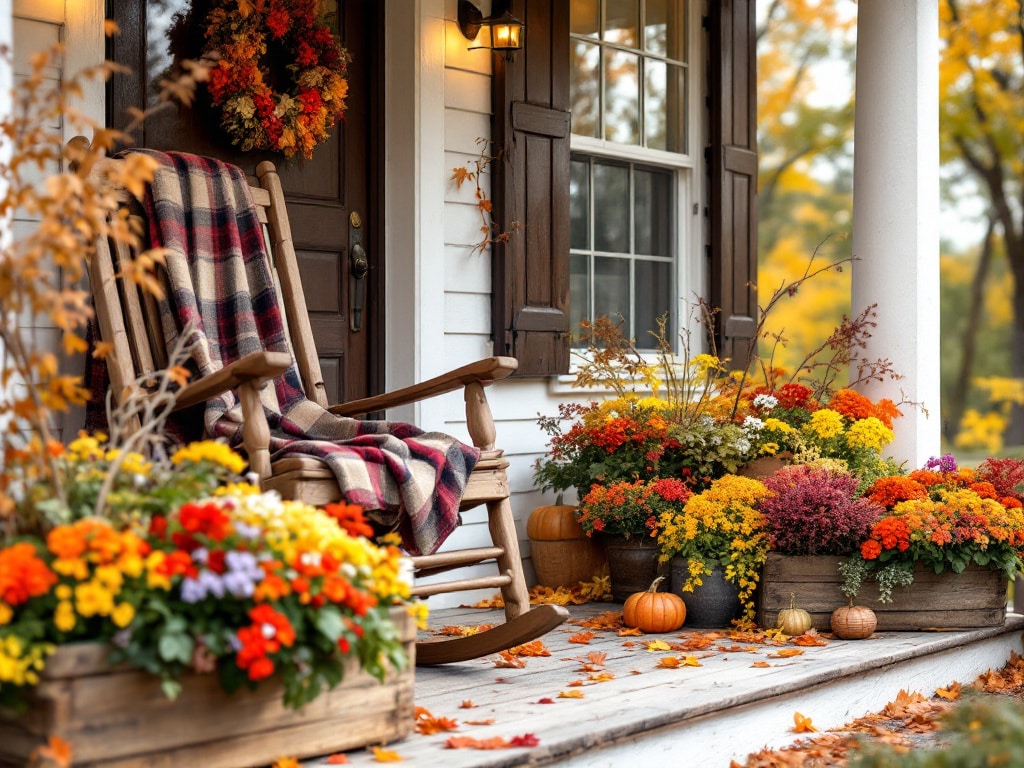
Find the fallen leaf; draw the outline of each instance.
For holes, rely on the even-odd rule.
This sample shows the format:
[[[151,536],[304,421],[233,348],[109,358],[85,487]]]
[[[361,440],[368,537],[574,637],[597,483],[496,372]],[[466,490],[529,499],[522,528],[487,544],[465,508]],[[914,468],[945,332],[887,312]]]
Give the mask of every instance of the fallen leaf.
[[[326,763],[330,765],[349,764],[349,758],[343,753],[336,753],[328,756],[326,759]]]
[[[444,746],[451,749],[468,748],[484,750],[501,749],[509,746],[509,741],[501,737],[493,737],[486,739],[478,739],[466,736],[454,736],[448,738]]]
[[[768,654],[768,658],[788,658],[798,656],[804,654],[804,651],[799,649],[785,648]]]
[[[582,680],[579,679],[571,681],[568,685],[568,686],[573,687],[580,687],[584,684]]]
[[[476,705],[470,700],[465,700],[460,703],[459,708],[465,709],[474,708]]]
[[[811,718],[805,716],[798,712],[794,712],[794,723],[793,732],[798,733],[806,733],[817,732],[817,728],[813,726]]]
[[[752,664],[753,667],[760,668],[769,668],[772,666],[769,662],[763,661],[757,661]]]
[[[606,663],[607,657],[607,652],[602,652],[592,651],[587,654],[586,659],[586,663],[597,666],[602,666]]]
[[[403,761],[403,758],[396,752],[378,747],[373,747],[372,751],[375,761],[383,763],[388,762],[398,762]]]
[[[648,643],[647,644],[646,648],[648,652],[667,651],[671,650],[671,649],[668,643],[662,640],[656,640]]]
[[[571,691],[562,691],[558,693],[558,698],[572,698],[579,699],[584,698],[584,692],[577,690],[573,690]]]
[[[514,656],[540,657],[551,656],[550,652],[541,640],[535,640],[524,644],[513,647],[502,653]]]
[[[595,635],[596,633],[589,631],[582,631],[572,635],[568,638],[568,642],[579,644],[589,644],[591,640]]]
[[[429,735],[445,731],[457,730],[458,726],[457,720],[451,718],[435,717],[430,711],[423,707],[417,706],[414,711],[415,727],[416,732],[425,735]]]
[[[638,628],[623,628],[618,631],[618,636],[642,636],[644,633]]]
[[[463,723],[467,725],[479,726],[484,725],[489,725],[495,723],[495,718],[485,718],[487,719],[473,720],[464,720]]]
[[[681,659],[677,657],[662,657],[657,664],[658,667],[673,669],[680,668],[683,664]]]
[[[298,760],[293,757],[280,757],[273,764],[273,768],[300,768]]]
[[[487,630],[493,628],[494,624],[482,624],[473,626],[457,625],[447,625],[439,629],[434,631],[434,635],[451,636],[471,636]]]
[[[945,689],[941,688],[936,690],[936,695],[944,699],[951,701],[955,700],[961,696],[961,685],[959,682],[955,682]]]
[[[540,742],[537,736],[531,733],[524,734],[512,737],[509,741],[509,745],[513,747],[533,747],[538,746]]]
[[[536,702],[539,704],[554,704],[556,703],[553,698],[547,697],[543,697]]]
[[[828,640],[817,633],[816,629],[812,628],[802,635],[792,638],[790,642],[799,646],[824,646],[828,645]]]
[[[495,661],[495,666],[501,668],[525,668],[526,662],[522,659],[515,656],[506,650],[501,652],[500,653]]]
[[[617,630],[623,627],[622,611],[606,611],[590,619],[571,621],[572,624],[583,627],[587,629],[608,630]]]
[[[596,672],[591,674],[588,679],[594,683],[606,682],[615,679],[615,675],[613,673],[606,671]]]

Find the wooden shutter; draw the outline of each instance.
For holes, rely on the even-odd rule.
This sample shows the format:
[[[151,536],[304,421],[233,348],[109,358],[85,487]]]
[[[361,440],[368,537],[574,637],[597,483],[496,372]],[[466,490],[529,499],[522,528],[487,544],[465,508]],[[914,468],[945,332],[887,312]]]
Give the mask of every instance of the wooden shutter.
[[[568,315],[569,265],[569,0],[521,0],[511,3],[510,11],[526,23],[524,47],[510,64],[496,57],[493,84],[493,137],[496,147],[504,151],[504,162],[495,163],[492,194],[495,221],[505,229],[519,225],[507,243],[493,246],[492,324],[497,354],[516,356],[519,362],[518,375],[543,375],[567,372],[569,361]],[[496,1],[491,13],[501,12]]]
[[[757,323],[757,295],[752,285],[757,279],[756,195],[757,181],[755,0],[721,0],[710,4],[709,32],[710,52],[710,132],[709,163],[711,176],[710,217],[710,303],[720,309],[715,332],[719,355],[731,358],[734,365],[742,365]]]

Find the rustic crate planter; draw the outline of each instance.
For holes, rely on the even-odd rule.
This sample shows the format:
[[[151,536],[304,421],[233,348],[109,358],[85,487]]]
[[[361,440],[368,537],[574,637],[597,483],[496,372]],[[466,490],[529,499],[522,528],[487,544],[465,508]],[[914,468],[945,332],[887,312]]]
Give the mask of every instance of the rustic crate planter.
[[[959,574],[951,573],[936,574],[919,566],[915,570],[913,584],[908,587],[895,587],[892,603],[880,603],[877,598],[877,583],[868,580],[862,587],[855,603],[872,608],[877,614],[879,631],[909,631],[925,629],[969,628],[1001,625],[1005,620],[1007,580],[1003,572],[972,565]],[[795,605],[810,612],[816,630],[829,632],[831,611],[849,602],[840,589],[842,579],[836,567],[846,558],[831,556],[786,556],[770,552],[763,570],[757,600],[757,624],[763,628],[777,625],[779,612],[790,606],[790,594],[795,595]]]
[[[75,768],[159,768],[192,765],[215,768],[269,765],[282,756],[311,757],[393,741],[407,735],[413,726],[413,700],[415,623],[404,608],[395,608],[392,614],[409,655],[409,665],[400,672],[392,672],[383,684],[359,668],[356,659],[349,663],[342,683],[296,712],[282,705],[282,688],[264,681],[257,691],[241,690],[229,695],[221,689],[217,674],[185,676],[181,695],[172,702],[163,695],[158,678],[126,666],[112,667],[107,664],[108,648],[92,642],[63,646],[48,660],[41,682],[32,695],[29,712],[20,717],[0,709],[0,764],[23,766],[33,750],[54,734],[71,743]]]

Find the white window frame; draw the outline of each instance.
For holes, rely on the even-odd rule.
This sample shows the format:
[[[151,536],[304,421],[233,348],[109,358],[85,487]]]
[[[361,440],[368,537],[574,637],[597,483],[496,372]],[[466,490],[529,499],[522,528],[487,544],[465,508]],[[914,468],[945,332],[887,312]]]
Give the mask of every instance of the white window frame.
[[[676,353],[682,352],[678,331],[688,325],[693,340],[702,345],[700,331],[691,322],[689,308],[695,296],[705,296],[707,287],[707,268],[705,250],[708,218],[705,211],[708,186],[706,179],[704,151],[708,130],[705,103],[707,41],[701,20],[706,13],[706,1],[690,0],[687,27],[689,86],[687,90],[687,153],[676,153],[634,145],[619,144],[605,139],[570,134],[570,152],[672,170],[675,177],[675,223],[674,230],[675,271],[675,294],[678,299]],[[552,394],[580,394],[574,387],[576,362],[570,360],[570,373],[551,378],[549,389]],[[582,353],[578,350],[572,350],[573,357]],[[703,349],[692,349],[695,354]]]

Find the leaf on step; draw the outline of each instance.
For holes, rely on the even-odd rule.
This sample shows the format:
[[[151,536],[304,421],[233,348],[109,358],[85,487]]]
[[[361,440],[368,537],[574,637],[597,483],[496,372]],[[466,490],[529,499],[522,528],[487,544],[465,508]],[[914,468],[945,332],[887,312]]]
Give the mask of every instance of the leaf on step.
[[[396,752],[378,747],[373,747],[372,751],[374,757],[374,761],[383,763],[390,762],[398,762],[403,761],[403,758]]]
[[[648,652],[669,651],[671,648],[668,643],[662,640],[655,640],[647,643],[646,648]]]
[[[644,633],[638,628],[623,628],[618,630],[618,634],[620,637],[629,636],[642,636]]]
[[[794,723],[793,732],[798,733],[806,733],[817,732],[817,728],[813,726],[811,718],[805,716],[798,712],[794,712]]]
[[[336,753],[328,756],[325,762],[329,765],[340,765],[349,764],[349,760],[347,755],[343,753]]]
[[[465,725],[471,725],[475,726],[488,725],[495,723],[495,718],[485,718],[487,719],[473,720],[465,720],[463,721]]]
[[[591,640],[595,635],[595,633],[590,631],[582,631],[572,635],[568,638],[568,642],[579,644],[589,644]]]
[[[824,646],[828,645],[828,640],[817,633],[816,629],[812,628],[802,635],[792,638],[790,642],[796,645],[808,647],[813,646]]]
[[[501,668],[525,668],[526,664],[525,660],[524,660],[513,655],[513,654],[506,650],[499,653],[498,657],[495,661],[495,666]]]
[[[538,737],[530,732],[512,737],[509,741],[509,746],[514,747],[533,747],[538,746],[540,742]]]
[[[947,688],[941,688],[936,690],[936,695],[949,701],[953,701],[960,697],[962,685],[958,682],[954,682]]]
[[[456,730],[458,727],[458,723],[456,719],[441,717],[436,717],[428,710],[421,706],[417,706],[414,711],[415,729],[419,734],[429,735],[440,732]]]
[[[539,704],[554,704],[556,703],[553,698],[547,697],[543,697],[536,702]]]
[[[464,700],[460,703],[459,708],[466,709],[474,708],[476,706],[472,700]]]
[[[584,698],[584,692],[577,690],[572,690],[570,691],[562,691],[558,693],[558,698],[567,698],[580,699]]]
[[[773,666],[770,663],[765,661],[757,661],[752,664],[752,667],[759,668],[769,668]]]
[[[541,640],[534,640],[508,649],[507,653],[514,656],[537,657],[551,656],[550,652]]]
[[[799,649],[785,648],[768,654],[768,658],[788,658],[798,656],[804,654],[804,651]]]

